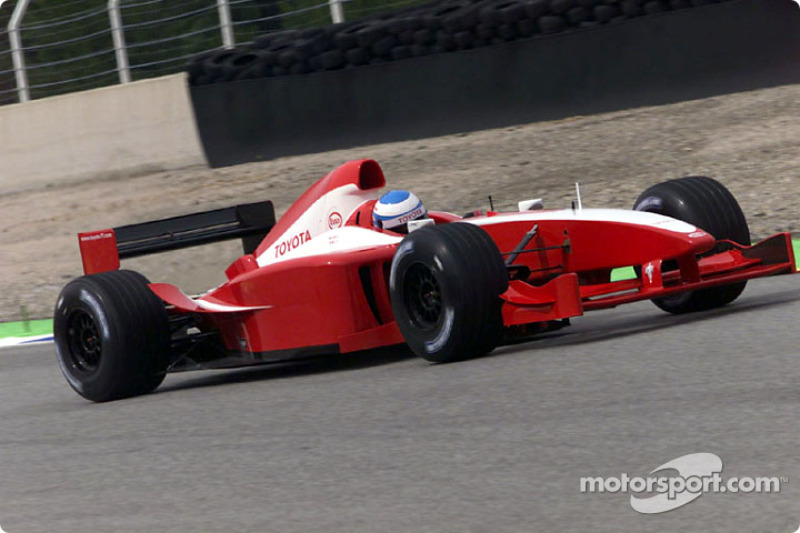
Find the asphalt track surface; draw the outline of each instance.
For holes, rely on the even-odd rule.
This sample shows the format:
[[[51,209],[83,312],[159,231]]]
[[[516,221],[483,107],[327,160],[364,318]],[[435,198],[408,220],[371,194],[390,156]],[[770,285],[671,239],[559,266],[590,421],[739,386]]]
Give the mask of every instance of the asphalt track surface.
[[[171,375],[156,394],[102,405],[85,402],[68,388],[57,367],[52,345],[19,347],[0,351],[0,524],[8,533],[173,531],[376,532],[588,532],[613,531],[794,532],[800,524],[800,389],[797,378],[800,373],[800,275],[753,282],[735,305],[708,313],[678,317],[664,314],[647,301],[574,319],[572,327],[527,344],[499,348],[490,357],[434,367],[398,348],[294,365]],[[673,458],[696,452],[712,452],[723,458],[723,477],[781,477],[779,494],[707,494],[679,509],[656,515],[637,514],[624,493],[581,494],[581,476],[643,476]]]

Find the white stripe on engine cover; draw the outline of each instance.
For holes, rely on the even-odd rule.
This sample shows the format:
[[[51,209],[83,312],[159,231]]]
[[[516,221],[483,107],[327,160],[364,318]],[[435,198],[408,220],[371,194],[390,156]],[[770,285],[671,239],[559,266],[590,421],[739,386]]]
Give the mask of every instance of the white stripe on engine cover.
[[[320,197],[300,216],[291,225],[283,234],[279,236],[271,246],[256,258],[260,267],[295,257],[294,252],[306,247],[308,243],[312,242],[329,231],[329,217],[334,210],[340,217],[343,224],[354,211],[366,201],[377,199],[378,193],[377,189],[361,190],[354,184],[346,184],[330,191]],[[291,242],[295,236],[302,237],[298,241],[301,245],[286,253],[278,253],[282,243]],[[310,234],[310,240],[305,237],[306,231]]]
[[[467,222],[481,226],[517,221],[526,221],[535,222],[539,221],[576,220],[603,222],[614,222],[641,225],[679,233],[691,233],[698,230],[695,226],[676,219],[653,213],[639,211],[615,209],[587,209],[577,210],[566,209],[557,210],[502,214],[490,217],[463,220]]]
[[[399,243],[403,237],[390,235],[373,230],[356,226],[348,226],[330,230],[309,241],[303,246],[286,253],[282,256],[281,260],[294,259],[336,253],[351,252],[370,249]]]

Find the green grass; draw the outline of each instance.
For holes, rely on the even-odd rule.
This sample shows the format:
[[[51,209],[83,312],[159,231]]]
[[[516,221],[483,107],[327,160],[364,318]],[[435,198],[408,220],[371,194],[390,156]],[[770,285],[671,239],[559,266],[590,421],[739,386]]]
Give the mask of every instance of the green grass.
[[[25,322],[16,322],[0,323],[0,338],[17,337],[23,337],[41,335],[52,333],[52,319],[45,319],[43,320],[33,320]],[[632,267],[627,267],[614,270],[611,277],[611,281],[616,281],[635,278],[635,274]],[[800,269],[800,239],[794,239],[793,243],[796,265]]]
[[[633,279],[637,277],[634,271],[633,267],[626,267],[613,270],[611,276],[611,280],[612,282],[624,280]]]
[[[797,268],[800,268],[800,239],[794,239],[793,242],[794,253],[796,265]]]
[[[23,337],[43,335],[52,333],[52,319],[45,319],[43,320],[32,320],[24,322],[16,322],[0,323],[0,338],[17,337]]]

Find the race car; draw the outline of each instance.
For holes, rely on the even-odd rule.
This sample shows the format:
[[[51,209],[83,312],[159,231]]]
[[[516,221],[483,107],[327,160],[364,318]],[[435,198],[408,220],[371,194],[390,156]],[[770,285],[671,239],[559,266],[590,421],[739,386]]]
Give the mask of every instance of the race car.
[[[738,203],[725,187],[709,177],[689,177],[660,183],[644,191],[631,210],[582,208],[579,192],[571,208],[549,210],[537,199],[521,201],[517,212],[475,212],[463,217],[440,211],[428,211],[427,218],[410,223],[407,234],[375,226],[372,209],[386,183],[381,167],[372,159],[344,163],[314,184],[276,221],[269,201],[78,234],[85,275],[66,284],[56,303],[54,317],[55,348],[62,372],[73,389],[89,400],[102,402],[155,391],[168,372],[201,368],[226,368],[358,351],[405,343],[418,355],[434,363],[446,363],[487,354],[497,346],[563,327],[583,313],[647,299],[670,313],[701,311],[728,304],[741,294],[748,279],[797,272],[789,233],[780,233],[751,246],[749,229]],[[172,284],[150,282],[139,273],[120,269],[120,259],[235,238],[241,239],[244,253],[225,270],[227,281],[203,294],[191,297]],[[633,266],[637,277],[612,282],[613,269]]]

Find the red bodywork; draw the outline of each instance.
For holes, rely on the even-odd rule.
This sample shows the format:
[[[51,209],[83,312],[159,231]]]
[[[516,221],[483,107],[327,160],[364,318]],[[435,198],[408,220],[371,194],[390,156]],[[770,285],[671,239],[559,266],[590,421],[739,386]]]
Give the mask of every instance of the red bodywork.
[[[371,227],[371,208],[385,182],[380,166],[372,160],[359,160],[341,166],[312,186],[282,217],[254,252],[240,257],[226,271],[228,282],[197,298],[189,298],[173,285],[154,283],[149,286],[168,305],[173,315],[192,315],[201,331],[218,331],[225,350],[238,358],[230,365],[284,359],[299,354],[322,352],[349,352],[404,342],[393,317],[388,288],[389,269],[401,235]],[[586,311],[770,275],[796,272],[789,233],[780,233],[751,247],[714,239],[702,230],[675,231],[672,219],[644,213],[604,210],[541,211],[518,213],[490,213],[466,219],[447,213],[429,212],[436,223],[472,223],[483,227],[506,258],[535,224],[535,236],[511,264],[509,289],[501,295],[504,326],[546,323],[581,315]],[[86,274],[119,268],[113,229],[80,234],[80,243]],[[612,269],[630,266],[642,268],[640,279],[610,282]],[[661,265],[668,260],[676,260],[680,269],[662,273]]]

